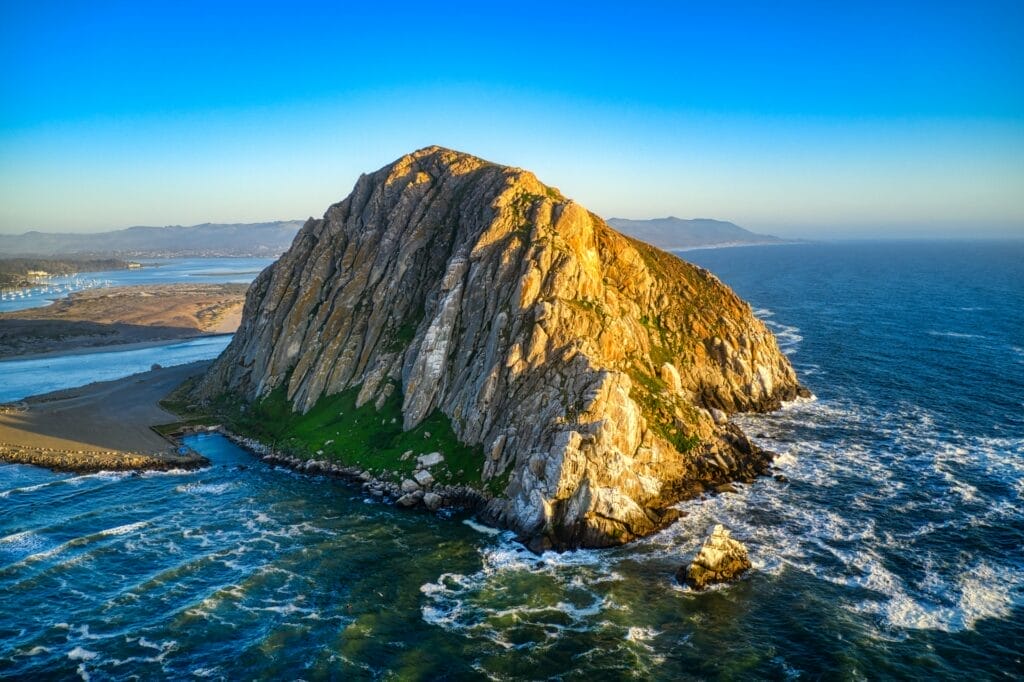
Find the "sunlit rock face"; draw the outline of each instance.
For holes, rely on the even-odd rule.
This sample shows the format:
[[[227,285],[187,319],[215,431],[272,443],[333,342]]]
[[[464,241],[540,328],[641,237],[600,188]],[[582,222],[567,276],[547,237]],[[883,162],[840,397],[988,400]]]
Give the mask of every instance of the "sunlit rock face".
[[[676,576],[678,581],[697,590],[702,590],[716,584],[728,582],[735,580],[752,567],[746,547],[741,543],[731,537],[729,532],[722,524],[715,526],[712,533],[706,540],[697,555],[688,567],[680,568]]]
[[[505,167],[447,149],[431,146],[359,179],[351,195],[302,227],[290,250],[251,285],[240,330],[197,390],[205,398],[229,391],[254,401],[283,383],[296,411],[308,411],[320,397],[359,386],[359,404],[382,403],[392,391],[401,391],[405,429],[413,428],[436,408],[448,416],[460,441],[483,447],[484,479],[500,482],[503,493],[488,501],[485,516],[516,531],[535,548],[614,545],[650,533],[674,517],[670,505],[713,484],[763,474],[771,459],[720,416],[738,411],[774,409],[803,390],[772,335],[735,294],[707,271],[613,231],[599,218],[522,169]]]

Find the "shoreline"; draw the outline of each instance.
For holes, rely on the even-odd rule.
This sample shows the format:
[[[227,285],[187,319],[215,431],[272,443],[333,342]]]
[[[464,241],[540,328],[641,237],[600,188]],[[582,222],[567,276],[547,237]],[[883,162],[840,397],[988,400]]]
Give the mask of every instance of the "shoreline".
[[[55,355],[77,355],[89,352],[100,352],[114,345],[122,349],[141,348],[173,341],[233,333],[240,323],[246,286],[237,284],[174,283],[121,286],[75,292],[46,306],[0,313],[0,360],[41,358]]]
[[[0,462],[38,466],[52,470],[77,472],[193,469],[208,465],[209,461],[200,454],[180,447],[179,443],[160,432],[157,428],[175,422],[176,416],[159,405],[161,399],[184,380],[205,370],[210,360],[139,373],[111,381],[95,382],[83,386],[36,395],[5,405],[0,412]]]
[[[707,250],[729,249],[747,247],[776,246],[791,246],[812,243],[807,241],[795,241],[755,242],[748,242],[726,243],[696,246],[674,247],[662,249],[670,253],[683,253],[692,251]]]
[[[368,471],[356,466],[341,465],[326,460],[302,459],[277,450],[255,439],[234,433],[223,424],[219,423],[214,425],[185,425],[179,430],[167,435],[179,444],[185,436],[196,434],[219,434],[258,460],[271,466],[284,468],[306,476],[326,476],[339,479],[354,485],[359,485],[363,492],[393,506],[409,508],[419,507],[431,512],[446,510],[455,510],[473,513],[482,512],[489,499],[484,493],[468,486],[430,483],[412,490],[408,479],[400,484],[378,478]],[[429,471],[429,467],[423,467],[422,471]]]
[[[14,355],[0,355],[0,365],[9,361],[35,360],[56,357],[72,357],[90,355],[107,352],[116,352],[136,350],[165,346],[191,341],[202,338],[213,338],[225,336],[232,336],[234,332],[213,332],[195,334],[188,336],[130,342],[113,342],[103,345],[86,346],[72,350],[54,350]],[[30,400],[37,396],[29,396],[23,400]]]

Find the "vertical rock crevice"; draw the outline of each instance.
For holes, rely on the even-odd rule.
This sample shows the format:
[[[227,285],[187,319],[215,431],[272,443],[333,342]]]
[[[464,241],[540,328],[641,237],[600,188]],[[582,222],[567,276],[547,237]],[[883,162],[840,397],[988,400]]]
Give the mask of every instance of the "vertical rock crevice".
[[[360,386],[358,404],[381,404],[391,390],[401,389],[403,423],[410,430],[437,409],[448,417],[459,440],[483,449],[485,478],[508,477],[504,490],[490,501],[485,513],[496,522],[516,530],[535,547],[611,546],[651,532],[673,518],[672,504],[708,485],[764,473],[770,460],[722,417],[736,411],[772,409],[803,391],[773,336],[734,293],[707,271],[613,231],[600,219],[524,170],[499,166],[459,152],[431,146],[359,179],[350,196],[304,226],[289,251],[256,279],[248,293],[240,331],[195,391],[201,399],[229,392],[254,402],[283,384],[296,412],[306,412],[322,397]]]

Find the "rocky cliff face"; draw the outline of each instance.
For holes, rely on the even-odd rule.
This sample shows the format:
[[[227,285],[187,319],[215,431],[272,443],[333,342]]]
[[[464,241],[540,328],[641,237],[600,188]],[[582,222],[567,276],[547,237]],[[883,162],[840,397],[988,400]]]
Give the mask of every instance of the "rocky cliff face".
[[[307,411],[322,397],[359,386],[358,403],[382,405],[395,390],[401,392],[404,427],[411,430],[437,408],[448,416],[460,441],[482,447],[483,478],[508,482],[485,510],[494,521],[516,530],[535,547],[610,546],[652,532],[673,517],[669,505],[711,483],[750,478],[765,470],[770,459],[724,419],[729,412],[773,409],[802,390],[773,336],[743,302],[709,272],[612,231],[602,220],[524,170],[500,166],[457,152],[432,146],[360,178],[350,196],[303,226],[289,251],[251,285],[239,333],[196,390],[201,398],[230,392],[255,401],[283,384],[296,411]]]

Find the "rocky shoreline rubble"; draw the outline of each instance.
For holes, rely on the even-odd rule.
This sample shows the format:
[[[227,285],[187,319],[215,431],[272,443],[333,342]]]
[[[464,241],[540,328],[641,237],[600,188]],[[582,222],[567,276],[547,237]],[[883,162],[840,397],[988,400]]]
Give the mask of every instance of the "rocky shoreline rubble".
[[[102,471],[127,471],[150,470],[164,471],[176,469],[192,470],[206,466],[210,463],[205,457],[193,452],[177,455],[159,455],[111,450],[69,449],[29,446],[0,442],[0,462],[11,464],[24,464],[42,467],[58,472],[87,473],[94,473]]]
[[[237,434],[222,425],[187,427],[179,434],[194,433],[218,433],[267,464],[286,468],[302,474],[336,477],[359,485],[364,492],[373,497],[400,507],[411,508],[421,507],[431,512],[443,510],[457,510],[475,512],[482,510],[490,498],[480,491],[467,486],[452,486],[438,483],[430,469],[444,462],[444,456],[438,452],[424,454],[417,457],[417,466],[413,475],[397,483],[383,479],[359,467],[342,465],[324,460],[302,459],[277,450],[255,439]],[[412,457],[411,451],[405,456]]]

